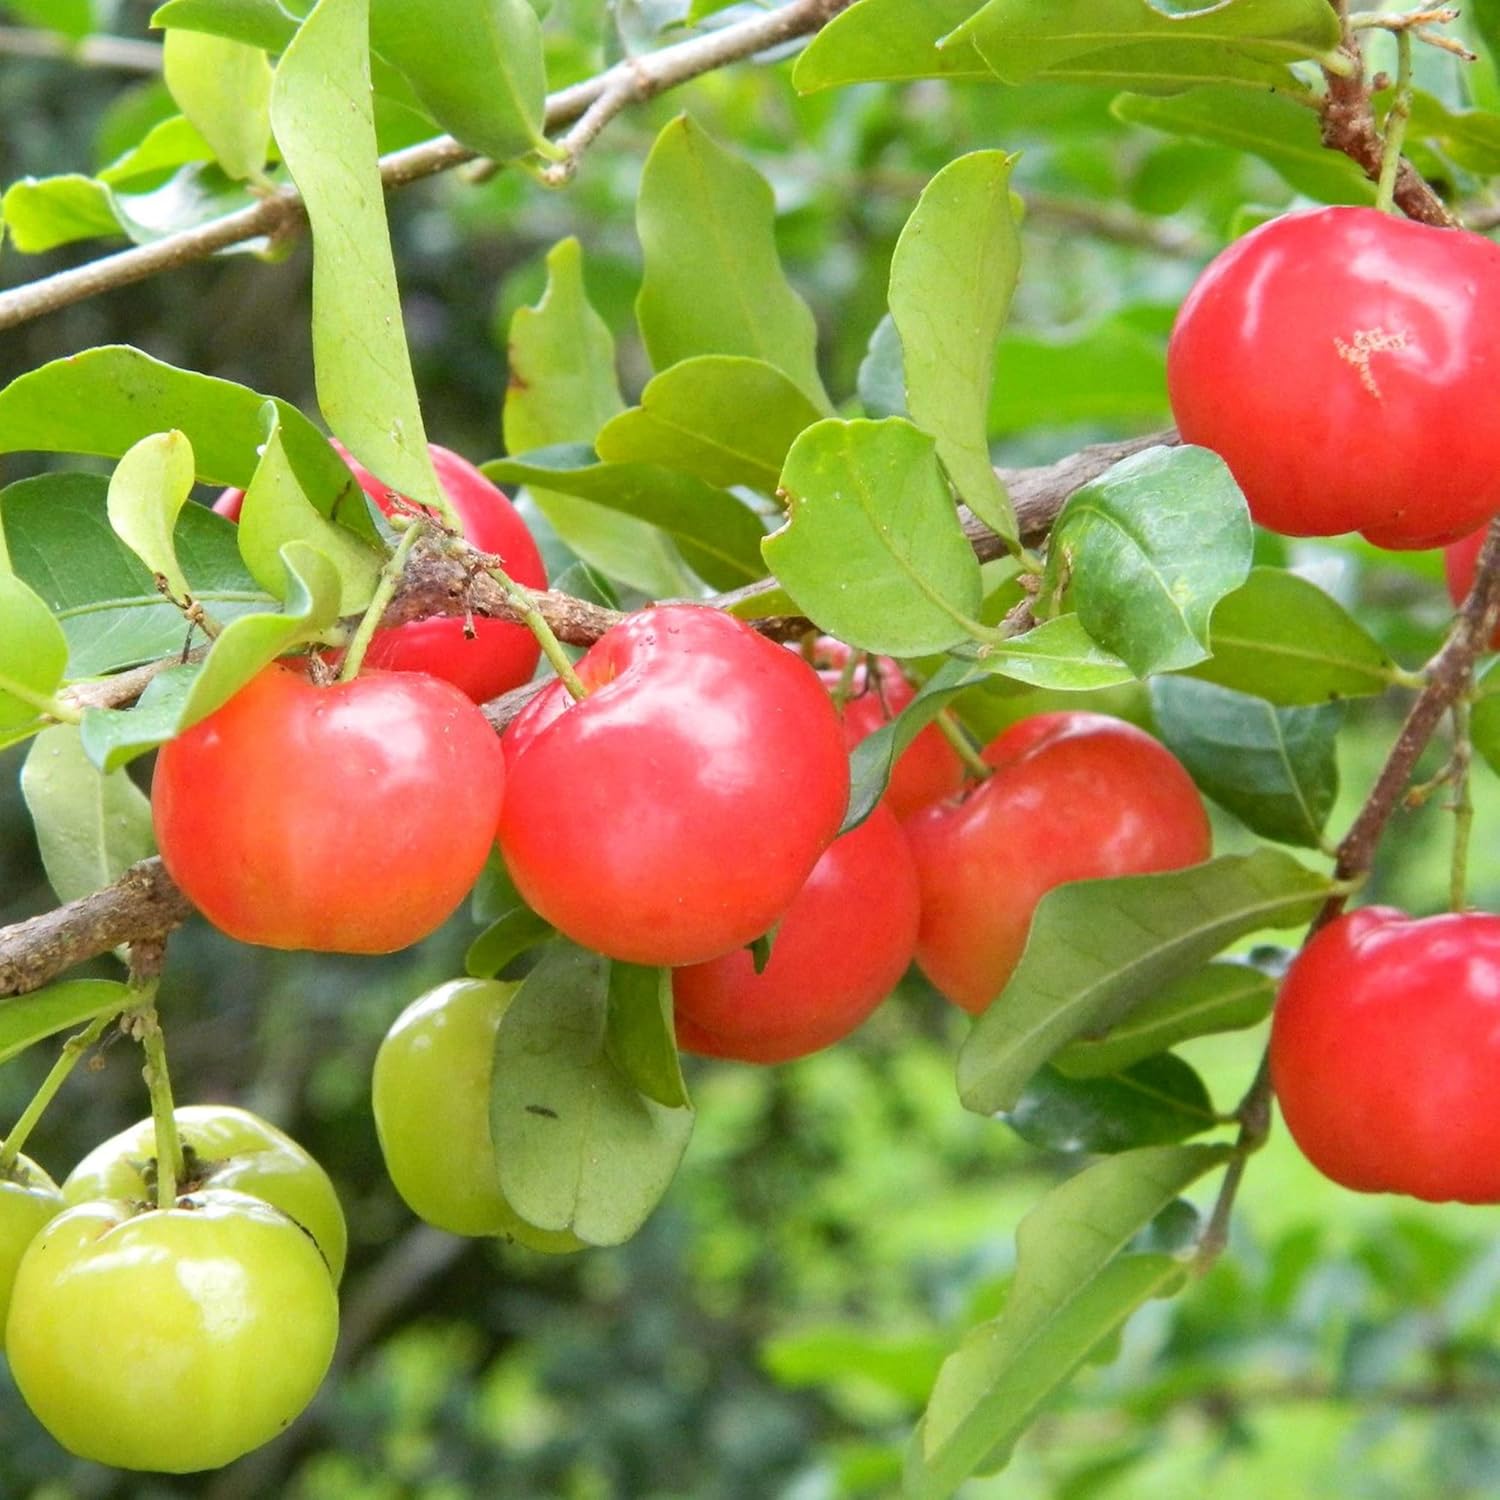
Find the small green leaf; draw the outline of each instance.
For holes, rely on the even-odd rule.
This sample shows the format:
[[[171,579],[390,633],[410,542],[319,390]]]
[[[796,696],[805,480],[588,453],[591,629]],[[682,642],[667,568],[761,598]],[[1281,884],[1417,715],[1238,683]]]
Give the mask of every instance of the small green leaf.
[[[123,235],[114,197],[104,182],[78,174],[66,174],[44,178],[22,177],[7,188],[0,200],[0,213],[11,244],[21,253],[38,254],[83,239]]]
[[[959,523],[931,438],[900,418],[880,422],[825,420],[802,433],[789,454],[781,481],[791,509],[787,523],[761,545],[765,560],[801,609],[828,631],[856,647],[907,657],[945,650],[972,635],[971,622],[983,599],[980,568]]]
[[[195,468],[191,446],[184,434],[176,430],[145,437],[123,456],[110,479],[107,498],[107,514],[113,530],[147,568],[166,583],[172,600],[185,601],[191,596],[191,587],[178,563],[173,536],[178,517],[192,490]]]
[[[1044,622],[1025,633],[992,648],[982,664],[989,672],[1041,688],[1062,691],[1090,691],[1135,681],[1133,670],[1089,637],[1076,614],[1066,614]]]
[[[672,1110],[691,1106],[676,1043],[671,969],[648,967],[613,961],[610,973],[606,1049],[623,1076],[646,1097]]]
[[[1276,994],[1276,982],[1258,969],[1243,963],[1215,962],[1182,979],[1171,982],[1099,1038],[1084,1036],[1063,1048],[1052,1061],[1058,1071],[1074,1078],[1092,1078],[1118,1072],[1192,1037],[1255,1026],[1269,1016]]]
[[[131,999],[130,990],[121,982],[93,979],[61,981],[29,993],[0,999],[0,1064],[10,1061],[33,1045],[59,1032],[72,1029],[105,1014],[124,1009]]]
[[[131,761],[175,737],[185,727],[183,715],[202,667],[201,661],[173,666],[155,675],[136,704],[128,710],[90,708],[85,710],[81,727],[81,746],[91,763],[105,774],[116,772]]]
[[[901,234],[892,261],[888,302],[903,350],[907,406],[914,423],[937,439],[938,454],[963,501],[996,533],[1013,541],[1018,537],[1011,503],[989,457],[987,420],[997,341],[1007,319],[1020,268],[1020,239],[1008,178],[1015,158],[999,151],[980,151],[958,158],[932,178]]]
[[[555,936],[555,929],[541,917],[523,905],[518,905],[503,913],[470,944],[465,956],[465,972],[472,978],[493,978],[522,954]]]
[[[959,1092],[966,1108],[987,1114],[1011,1108],[1033,1074],[1067,1042],[1117,1023],[1171,982],[1193,972],[1233,940],[1263,929],[1294,927],[1309,920],[1330,891],[1330,882],[1281,851],[1264,849],[1247,856],[1227,856],[1181,871],[1066,884],[1048,892],[1038,905],[1020,963],[999,998],[980,1016],[959,1054]]]
[[[1242,586],[1224,599],[1214,611],[1210,628],[1211,659],[1187,670],[1189,675],[1284,705],[1316,704],[1343,697],[1382,694],[1392,684],[1394,667],[1385,650],[1334,600],[1311,582],[1279,569],[1256,566]]]
[[[168,29],[163,46],[163,65],[165,82],[179,108],[213,149],[214,156],[225,173],[236,180],[261,178],[270,146],[270,100],[273,72],[264,49],[201,31]]]
[[[1171,1144],[1216,1127],[1220,1122],[1201,1077],[1186,1063],[1169,1053],[1146,1058],[1117,1072],[1078,1079],[1047,1065],[1035,1074],[1005,1118],[1013,1130],[1026,1142],[1041,1149],[1066,1152],[1115,1153],[1146,1146]]]
[[[540,22],[529,0],[371,0],[372,45],[407,77],[427,111],[447,131],[470,148],[502,163],[548,144],[542,130],[545,109],[546,79]]]
[[[725,151],[685,114],[663,128],[646,162],[638,196],[637,223],[645,267],[636,309],[642,336],[654,367],[659,371],[700,354],[740,355],[765,361],[784,372],[822,412],[830,408],[816,365],[816,325],[808,306],[786,281],[774,240],[774,196],[764,179],[749,165]]]
[[[129,867],[155,852],[149,801],[123,771],[103,775],[86,757],[77,727],[64,723],[46,730],[35,739],[21,771],[20,788],[36,829],[38,844],[49,881],[60,902],[71,902],[113,883]]]
[[[63,681],[68,655],[67,641],[59,624],[39,596],[14,574],[0,571],[0,733],[32,724]]]
[[[1338,791],[1336,739],[1344,717],[1341,703],[1279,709],[1266,701],[1193,679],[1166,677],[1151,684],[1153,711],[1162,737],[1206,794],[1263,837],[1309,848],[1318,848]]]
[[[692,1130],[691,1109],[667,1109],[641,1094],[619,1071],[608,1052],[608,959],[567,946],[553,947],[524,980],[498,1031],[490,1118],[502,1193],[526,1222],[548,1230],[571,1229],[579,1238],[596,1245],[619,1244],[631,1237],[653,1210],[672,1181]]]
[[[803,93],[861,82],[900,81],[931,77],[994,80],[990,67],[968,40],[939,47],[942,41],[974,13],[977,0],[925,0],[915,5],[909,0],[861,0],[834,18],[812,40],[793,69],[793,84]]]
[[[888,312],[882,317],[870,339],[865,357],[860,364],[857,380],[858,392],[864,415],[874,421],[893,416],[909,417],[906,401],[903,349],[894,320]]]
[[[657,375],[643,390],[641,404],[614,417],[600,430],[594,443],[600,458],[607,462],[654,463],[692,473],[709,484],[721,486],[743,485],[773,495],[788,451],[799,434],[819,420],[822,414],[785,374],[763,361],[737,356],[707,355],[686,360]]]
[[[1150,448],[1124,460],[1070,496],[1054,528],[1048,551],[1048,582],[1055,586],[1061,577],[1070,578],[1072,600],[1085,632],[1142,677],[1195,664],[1208,656],[1209,624],[1214,605],[1244,582],[1250,570],[1253,536],[1248,508],[1225,463],[1207,448],[1187,446]]]
[[[173,171],[188,164],[210,162],[214,152],[197,128],[181,114],[160,121],[128,150],[99,172],[98,181],[128,191],[143,179],[157,179],[161,173]]]
[[[284,50],[296,33],[298,20],[275,0],[168,0],[153,12],[149,24],[153,27],[202,32],[231,39],[274,53]]]

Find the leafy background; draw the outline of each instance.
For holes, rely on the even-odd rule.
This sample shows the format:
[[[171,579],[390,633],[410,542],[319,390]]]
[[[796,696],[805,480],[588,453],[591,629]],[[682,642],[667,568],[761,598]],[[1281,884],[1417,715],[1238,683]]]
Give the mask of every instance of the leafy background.
[[[383,1030],[413,994],[456,971],[473,926],[461,917],[417,951],[381,963],[275,955],[230,944],[197,925],[176,940],[164,998],[182,1098],[238,1100],[292,1130],[330,1168],[349,1214],[352,1242],[343,1367],[293,1434],[221,1474],[174,1481],[122,1477],[67,1461],[0,1380],[0,1494],[51,1499],[182,1494],[444,1500],[498,1493],[567,1497],[836,1497],[892,1493],[906,1436],[959,1330],[1000,1303],[1020,1214],[1073,1162],[957,1107],[952,1060],[967,1023],[914,978],[851,1043],[781,1070],[693,1065],[700,1120],[682,1174],[642,1236],[625,1248],[558,1261],[414,1228],[381,1172],[368,1107],[369,1066]],[[818,318],[823,383],[849,392],[881,314],[896,237],[929,177],[964,149],[1021,151],[1010,181],[1027,202],[1021,279],[1001,356],[989,432],[1001,462],[1031,463],[1166,421],[1161,358],[1172,311],[1205,258],[1246,219],[1328,187],[1267,146],[1260,157],[1231,149],[1173,102],[1047,85],[862,87],[797,98],[783,70],[737,69],[622,117],[562,195],[508,172],[479,187],[450,178],[404,190],[390,201],[405,308],[430,436],[479,460],[498,454],[508,321],[543,291],[546,251],[570,233],[583,242],[588,290],[617,341],[624,388],[634,397],[649,374],[630,311],[641,274],[632,214],[642,162],[661,127],[681,109],[752,160],[776,190],[779,250]],[[1142,1311],[1114,1362],[1086,1372],[1026,1439],[1003,1478],[970,1482],[965,1496],[1103,1497],[1488,1495],[1500,1482],[1496,1212],[1353,1197],[1320,1182],[1279,1132],[1247,1173],[1230,1254],[1187,1295]],[[0,340],[0,381],[91,344],[126,340],[161,358],[313,406],[306,245],[274,264],[233,256],[66,310]],[[0,180],[102,165],[166,108],[159,86],[61,62],[5,60]],[[1429,651],[1447,614],[1434,560],[1260,539],[1262,560],[1302,565],[1410,665]],[[144,1110],[135,1059],[122,1046],[70,1085],[35,1146],[57,1172]],[[557,0],[546,23],[553,74],[564,82],[681,16],[682,0]],[[1445,818],[1435,801],[1395,825],[1371,897],[1431,911],[1445,899]],[[51,905],[15,785],[20,752],[0,755],[0,920]],[[1361,702],[1339,744],[1343,789],[1330,826],[1347,821],[1394,731],[1393,704]],[[1236,1098],[1255,1063],[1257,1038],[1233,1034],[1184,1048],[1218,1100]],[[1472,896],[1491,910],[1500,902],[1496,787],[1481,770]],[[970,725],[986,734],[1052,700],[994,684],[963,704]],[[14,1116],[46,1060],[31,1056],[0,1072],[0,1117]],[[35,257],[0,252],[0,285],[82,258],[92,246]],[[1154,707],[1142,689],[1109,689],[1100,705],[1146,722]],[[1461,104],[1452,67],[1423,61],[1435,99]],[[144,36],[147,5],[116,5],[111,30]],[[1221,852],[1250,844],[1228,816],[1217,820]],[[50,465],[5,459],[6,482]]]

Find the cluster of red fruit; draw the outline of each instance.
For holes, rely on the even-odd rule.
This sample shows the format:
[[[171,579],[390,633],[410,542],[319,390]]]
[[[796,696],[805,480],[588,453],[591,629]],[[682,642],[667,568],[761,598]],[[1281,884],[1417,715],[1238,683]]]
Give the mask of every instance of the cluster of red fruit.
[[[1459,603],[1472,585],[1484,527],[1500,510],[1500,424],[1492,419],[1500,377],[1500,246],[1476,234],[1424,226],[1366,208],[1333,208],[1279,218],[1246,235],[1211,264],[1183,306],[1168,350],[1172,407],[1184,438],[1217,450],[1240,483],[1256,522],[1288,536],[1327,536],[1356,530],[1382,548],[1444,548],[1450,594]],[[1500,1203],[1500,1114],[1493,1081],[1500,1067],[1500,916],[1467,911],[1417,920],[1391,908],[1372,907],[1339,917],[1316,935],[1292,965],[1278,998],[1271,1042],[1272,1079],[1289,1128],[1307,1157],[1327,1176],[1356,1190],[1404,1192],[1423,1199]]]

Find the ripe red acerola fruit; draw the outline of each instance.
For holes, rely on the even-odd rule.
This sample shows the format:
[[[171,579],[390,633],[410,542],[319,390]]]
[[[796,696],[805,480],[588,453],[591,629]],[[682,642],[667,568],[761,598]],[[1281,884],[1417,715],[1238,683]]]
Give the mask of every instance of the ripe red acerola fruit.
[[[742,949],[674,972],[673,985],[678,1041],[687,1051],[763,1064],[785,1061],[823,1049],[855,1029],[892,990],[912,959],[920,912],[917,880],[906,838],[890,809],[879,805],[865,822],[830,845],[778,925],[769,962],[757,976],[750,953]]]
[[[1341,916],[1317,934],[1293,963],[1283,982],[1274,1017],[1270,1053],[1274,1089],[1290,1132],[1313,1165],[1333,1180],[1354,1190],[1399,1192],[1429,1201],[1500,1202],[1500,969],[1500,916],[1464,912],[1417,919],[1390,908],[1372,907]]]
[[[499,842],[511,875],[527,902],[568,937],[611,957],[644,964],[682,965],[717,957],[762,935],[789,906],[841,824],[848,796],[848,767],[841,728],[822,684],[807,664],[724,612],[694,605],[669,605],[643,610],[607,632],[577,664],[588,696],[575,703],[557,681],[530,703],[504,735],[508,784]]]
[[[1172,407],[1184,441],[1209,446],[1225,459],[1259,524],[1287,535],[1328,535],[1357,531],[1379,546],[1410,550],[1454,542],[1500,510],[1500,424],[1487,419],[1500,378],[1500,247],[1476,233],[1432,228],[1365,207],[1334,207],[1279,217],[1237,240],[1208,266],[1181,308],[1168,350],[1168,381]]]
[[[402,949],[433,931],[460,903],[484,865],[500,813],[505,766],[498,739],[482,714],[456,687],[417,673],[370,673],[323,688],[285,666],[272,664],[216,712],[161,749],[151,792],[157,846],[170,873],[189,899],[213,924],[238,940],[285,948],[377,954]]]
[[[387,670],[425,672],[455,684],[475,702],[484,702],[528,681],[536,669],[540,648],[529,630],[517,624],[480,617],[472,619],[473,636],[467,636],[463,617],[436,616],[376,631],[365,658],[365,666]],[[545,567],[531,534],[505,494],[464,458],[436,444],[429,448],[439,481],[464,526],[466,540],[477,549],[498,556],[512,578],[531,589],[547,587]],[[398,508],[394,493],[335,443],[363,489],[387,515]],[[227,489],[214,504],[214,510],[237,522],[243,502],[243,491]]]
[[[1182,764],[1154,738],[1124,721],[1088,712],[1059,712],[1034,716],[1010,727],[983,751],[995,773],[958,796],[930,805],[905,823],[923,895],[916,958],[939,991],[972,1013],[982,1012],[1003,988],[1022,954],[1035,907],[1045,893],[1063,882],[1165,871],[1200,863],[1210,854],[1210,827],[1202,800]]]

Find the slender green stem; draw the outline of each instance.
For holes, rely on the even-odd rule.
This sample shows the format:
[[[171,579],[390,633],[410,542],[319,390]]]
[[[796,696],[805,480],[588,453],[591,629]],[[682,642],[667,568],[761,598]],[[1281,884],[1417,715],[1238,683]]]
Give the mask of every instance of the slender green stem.
[[[153,981],[142,992],[146,999],[136,1013],[138,1034],[146,1059],[143,1074],[149,1093],[155,1133],[157,1172],[156,1195],[158,1209],[167,1210],[175,1205],[178,1184],[185,1172],[181,1142],[177,1128],[163,1035],[153,1002],[156,986]]]
[[[547,659],[571,696],[576,700],[584,698],[587,692],[563,646],[545,619],[536,608],[530,590],[514,581],[497,561],[486,557],[485,569],[503,589],[520,614],[523,622],[535,637]]]
[[[21,701],[47,717],[56,721],[77,724],[81,722],[82,714],[80,710],[62,702],[55,696],[40,692],[6,675],[0,674],[0,691]]]
[[[850,649],[842,665],[838,681],[831,694],[834,706],[841,711],[848,700],[852,690],[855,676],[862,654]]]
[[[31,1133],[50,1103],[82,1057],[96,1044],[105,1031],[118,1017],[119,1009],[112,1009],[95,1018],[86,1028],[67,1039],[58,1058],[0,1147],[0,1178],[4,1178],[11,1170]]]
[[[985,761],[952,711],[945,708],[938,711],[935,720],[936,726],[955,752],[970,775],[979,780],[983,780],[994,774],[994,768]]]
[[[1401,162],[1401,153],[1412,108],[1412,43],[1410,30],[1403,29],[1394,33],[1398,55],[1398,74],[1395,94],[1386,120],[1384,142],[1377,191],[1376,207],[1387,213],[1397,213],[1394,200],[1396,182]]]
[[[351,681],[359,671],[379,623],[396,592],[413,549],[427,529],[420,519],[412,518],[394,551],[382,569],[372,598],[346,651],[339,676],[340,681]]]
[[[1454,743],[1452,756],[1454,796],[1450,805],[1455,815],[1450,876],[1450,909],[1459,913],[1467,908],[1467,882],[1468,860],[1474,817],[1474,810],[1469,775],[1472,759],[1472,742],[1470,734],[1470,705],[1461,697],[1453,706]]]

